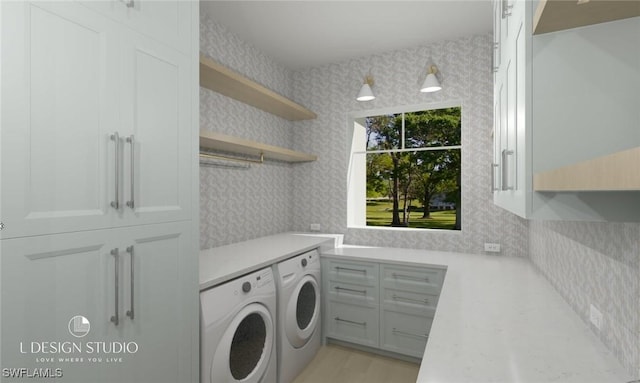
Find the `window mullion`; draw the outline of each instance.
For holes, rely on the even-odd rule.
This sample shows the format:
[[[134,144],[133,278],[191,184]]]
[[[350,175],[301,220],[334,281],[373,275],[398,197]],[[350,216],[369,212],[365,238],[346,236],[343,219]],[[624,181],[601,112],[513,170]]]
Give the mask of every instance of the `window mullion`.
[[[405,149],[405,114],[403,111],[402,115],[401,134],[401,144],[400,149]]]

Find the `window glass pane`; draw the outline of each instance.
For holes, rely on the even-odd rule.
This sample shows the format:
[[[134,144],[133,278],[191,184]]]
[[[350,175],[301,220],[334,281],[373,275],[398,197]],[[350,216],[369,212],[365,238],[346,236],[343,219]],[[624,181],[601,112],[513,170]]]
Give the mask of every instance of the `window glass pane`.
[[[412,148],[450,146],[461,145],[461,107],[438,109],[424,111],[405,113],[405,148]]]
[[[386,115],[367,117],[365,121],[366,132],[367,150],[380,150],[397,149],[401,148],[401,140],[402,114],[390,114]]]
[[[461,154],[459,149],[444,150],[367,154],[367,161],[366,187],[367,193],[366,222],[367,226],[383,226],[459,230],[461,202],[460,184]]]

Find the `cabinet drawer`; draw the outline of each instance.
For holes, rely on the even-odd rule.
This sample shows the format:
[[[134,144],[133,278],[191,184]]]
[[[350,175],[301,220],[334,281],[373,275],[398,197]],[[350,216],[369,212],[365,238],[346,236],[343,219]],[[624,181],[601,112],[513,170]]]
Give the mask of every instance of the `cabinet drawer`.
[[[382,286],[396,289],[438,294],[442,286],[444,275],[444,270],[435,268],[425,268],[387,265],[382,265]]]
[[[383,288],[383,299],[382,304],[384,308],[402,312],[434,316],[438,301],[439,295],[435,294],[429,294],[414,292]]]
[[[329,281],[327,295],[328,299],[348,303],[367,305],[378,305],[378,288],[376,287],[359,285],[342,282]]]
[[[378,286],[378,277],[379,269],[377,264],[362,262],[352,262],[329,260],[327,269],[328,273],[328,280],[353,283],[370,286]]]
[[[381,341],[381,348],[386,350],[395,352],[420,358],[423,356],[432,322],[432,317],[402,313],[389,310],[382,310],[382,325],[380,333]]]
[[[333,338],[373,347],[378,347],[379,333],[379,310],[378,306],[370,307],[355,305],[332,301],[328,302],[326,322],[327,324],[327,336]]]

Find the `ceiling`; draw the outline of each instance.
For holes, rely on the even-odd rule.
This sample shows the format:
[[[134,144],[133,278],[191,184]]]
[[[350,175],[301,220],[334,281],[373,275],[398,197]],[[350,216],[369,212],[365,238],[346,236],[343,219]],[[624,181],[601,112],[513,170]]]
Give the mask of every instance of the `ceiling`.
[[[490,0],[443,0],[397,1],[246,1],[237,0],[233,1],[201,1],[201,11],[287,68],[297,69],[344,61],[353,58],[426,44],[437,41],[450,40],[469,35],[490,32],[492,28],[492,4]]]

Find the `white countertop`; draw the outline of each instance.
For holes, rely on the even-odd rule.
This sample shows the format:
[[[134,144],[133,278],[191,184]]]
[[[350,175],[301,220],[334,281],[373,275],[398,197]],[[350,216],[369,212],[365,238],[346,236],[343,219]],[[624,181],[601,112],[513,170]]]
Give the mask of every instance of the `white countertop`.
[[[615,358],[596,337],[589,328],[527,259],[510,257],[475,255],[419,250],[353,247],[348,246],[324,252],[324,256],[343,258],[348,257],[384,262],[447,266],[447,272],[418,377],[417,383],[434,383],[529,382],[624,383],[632,380]]]
[[[321,235],[298,233],[284,233],[200,251],[199,272],[199,283],[201,291],[234,278],[271,265],[285,259],[315,248],[319,248],[323,251],[332,249],[338,238],[332,235]]]

